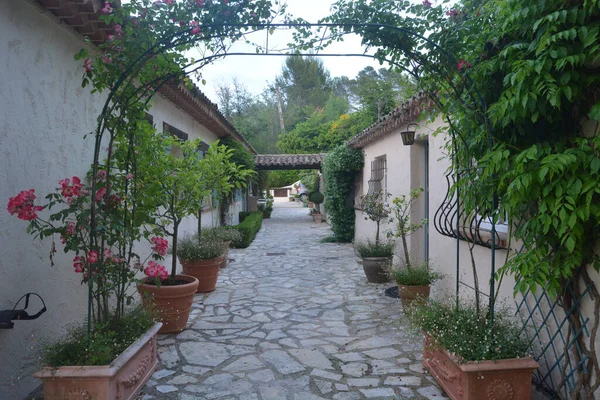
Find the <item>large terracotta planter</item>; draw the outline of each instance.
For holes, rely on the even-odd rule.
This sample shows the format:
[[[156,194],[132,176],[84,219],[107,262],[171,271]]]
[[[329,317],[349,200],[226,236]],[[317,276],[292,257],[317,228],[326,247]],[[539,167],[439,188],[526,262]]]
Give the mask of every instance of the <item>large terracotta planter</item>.
[[[314,213],[313,215],[312,213],[313,221],[316,223],[322,223],[322,214],[320,213]]]
[[[44,400],[128,400],[137,398],[138,393],[151,376],[157,366],[156,335],[163,324],[157,323],[116,358],[111,365],[101,366],[67,366],[55,368],[46,367],[33,375],[44,382]]]
[[[192,304],[198,285],[198,281],[194,276],[180,275],[176,275],[177,280],[186,282],[185,284],[168,286],[163,284],[159,287],[149,284],[141,283],[136,286],[141,296],[145,307],[149,308],[157,313],[157,318],[161,321],[163,325],[159,332],[162,334],[182,332],[186,327]]]
[[[426,285],[422,286],[418,285],[404,285],[397,281],[398,285],[398,289],[399,295],[404,306],[409,306],[414,300],[419,299],[425,300],[429,298],[430,292],[430,285]]]
[[[185,274],[192,276],[198,279],[199,283],[196,293],[206,293],[215,291],[219,272],[224,256],[215,258],[204,260],[191,261],[185,260],[180,260]]]
[[[375,257],[373,258],[362,258],[362,263],[363,269],[367,278],[368,282],[373,283],[385,283],[389,281],[389,278],[387,272],[387,267],[390,262],[390,259],[385,257]]]
[[[451,399],[456,400],[478,400],[482,399],[499,400],[531,400],[531,380],[533,371],[539,367],[538,363],[531,358],[511,359],[491,361],[471,362],[459,364],[456,359],[445,350],[432,345],[430,338],[426,334],[423,362],[425,366]]]

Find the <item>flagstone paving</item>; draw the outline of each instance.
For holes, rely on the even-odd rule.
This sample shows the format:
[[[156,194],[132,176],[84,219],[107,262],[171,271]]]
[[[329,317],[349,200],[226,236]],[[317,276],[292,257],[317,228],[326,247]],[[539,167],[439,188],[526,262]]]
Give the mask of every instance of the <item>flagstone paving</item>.
[[[402,320],[399,300],[385,297],[384,290],[392,284],[377,285],[368,283],[350,245],[320,243],[321,239],[331,234],[328,224],[316,225],[308,215],[308,209],[285,203],[277,204],[270,220],[265,220],[257,238],[248,249],[230,251],[229,258],[236,260],[221,272],[216,291],[206,295],[197,295],[187,329],[180,334],[159,336],[159,350],[160,365],[144,389],[143,399],[181,399],[298,400],[332,399],[337,400],[380,399],[440,399],[445,397],[430,377],[424,373],[421,362],[422,342],[408,331]]]

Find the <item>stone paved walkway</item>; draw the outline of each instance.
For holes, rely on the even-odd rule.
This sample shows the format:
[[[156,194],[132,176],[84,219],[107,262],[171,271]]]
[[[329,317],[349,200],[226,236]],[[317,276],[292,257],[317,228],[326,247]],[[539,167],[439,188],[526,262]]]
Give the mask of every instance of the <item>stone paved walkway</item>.
[[[216,291],[207,295],[197,295],[188,329],[178,335],[162,335],[159,339],[160,366],[144,389],[144,399],[237,399],[241,400],[386,399],[440,399],[445,397],[430,377],[422,372],[420,339],[409,334],[399,321],[401,310],[399,300],[384,297],[383,290],[392,284],[368,284],[350,245],[320,243],[320,239],[331,234],[328,224],[316,225],[308,215],[308,209],[285,203],[277,204],[271,219],[265,221],[255,241],[248,249],[230,251],[230,257],[236,260],[222,271]]]

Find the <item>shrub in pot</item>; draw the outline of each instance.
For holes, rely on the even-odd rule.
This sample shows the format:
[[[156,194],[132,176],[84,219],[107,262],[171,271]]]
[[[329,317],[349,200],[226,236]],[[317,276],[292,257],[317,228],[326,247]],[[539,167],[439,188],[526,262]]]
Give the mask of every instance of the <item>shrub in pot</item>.
[[[319,192],[314,192],[309,196],[309,200],[313,203],[315,204],[315,206],[316,212],[312,212],[311,214],[315,222],[320,223],[322,222],[322,215],[320,211],[320,204],[322,204],[323,203],[325,198],[323,194]]]
[[[221,263],[221,268],[227,267],[228,263],[228,252],[231,245],[235,242],[239,242],[242,240],[242,236],[238,229],[232,226],[221,226],[202,230],[202,237],[213,238],[216,240],[221,241],[226,244],[225,256],[224,254],[222,265]]]
[[[201,293],[211,292],[215,290],[221,265],[223,261],[227,246],[223,241],[210,236],[202,237],[202,240],[197,236],[188,236],[179,241],[176,255],[179,259],[185,274],[195,277],[199,282],[196,292]]]
[[[362,266],[368,281],[372,283],[384,283],[389,281],[389,269],[394,252],[394,243],[390,241],[372,241],[368,239],[364,241],[355,242],[355,250],[357,254],[362,260]]]
[[[411,325],[421,331],[425,336],[423,363],[451,399],[510,399],[529,400],[531,393],[531,380],[533,371],[540,365],[528,356],[529,341],[523,336],[521,327],[509,310],[496,310],[492,324],[489,311],[467,303],[456,304],[455,299],[448,299],[444,301],[431,301],[415,303],[404,312]]]
[[[259,204],[257,209],[263,213],[263,218],[266,219],[270,218],[273,210],[272,202],[268,201],[267,202],[266,204]]]
[[[375,221],[376,227],[375,241],[368,240],[356,243],[355,250],[362,259],[363,269],[369,282],[376,283],[389,282],[388,273],[394,249],[394,243],[390,241],[380,241],[380,225],[388,220],[390,213],[389,205],[385,201],[385,193],[381,190],[374,193],[370,193],[361,197],[361,208],[366,215],[365,220]]]
[[[428,264],[422,264],[408,268],[404,266],[392,269],[390,273],[392,277],[398,284],[399,295],[404,305],[410,305],[415,299],[428,299],[430,292],[430,285],[437,280],[441,278],[440,274],[430,269]]]
[[[431,283],[440,278],[440,275],[430,270],[428,262],[416,266],[409,252],[407,241],[407,237],[423,227],[427,222],[426,218],[416,222],[411,221],[412,209],[413,204],[424,190],[422,187],[411,191],[408,196],[404,194],[393,199],[391,210],[395,224],[395,230],[391,235],[401,239],[404,256],[403,263],[403,268],[395,269],[392,273],[398,284],[399,295],[404,305],[408,305],[414,300],[419,297],[426,299],[429,297]]]

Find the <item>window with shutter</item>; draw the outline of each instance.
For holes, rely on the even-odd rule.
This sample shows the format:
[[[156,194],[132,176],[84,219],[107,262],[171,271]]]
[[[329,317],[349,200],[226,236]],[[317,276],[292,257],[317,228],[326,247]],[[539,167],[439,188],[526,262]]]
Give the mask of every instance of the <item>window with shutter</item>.
[[[371,176],[368,182],[368,194],[374,194],[383,191],[385,196],[387,193],[387,164],[386,155],[375,158],[371,163]]]

